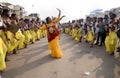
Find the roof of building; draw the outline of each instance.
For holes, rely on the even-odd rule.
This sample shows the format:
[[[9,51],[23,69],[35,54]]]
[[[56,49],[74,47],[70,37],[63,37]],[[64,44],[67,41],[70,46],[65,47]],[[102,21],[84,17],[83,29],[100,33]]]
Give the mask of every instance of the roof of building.
[[[6,2],[0,2],[0,4],[7,5],[5,6],[13,5],[13,4]]]
[[[34,17],[32,16],[37,17],[40,15],[36,13],[32,13],[28,15]]]

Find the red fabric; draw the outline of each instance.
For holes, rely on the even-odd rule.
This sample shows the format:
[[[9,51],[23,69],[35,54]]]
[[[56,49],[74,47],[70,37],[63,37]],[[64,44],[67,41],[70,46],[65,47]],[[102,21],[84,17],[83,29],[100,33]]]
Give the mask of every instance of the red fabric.
[[[55,29],[54,33],[50,33],[50,31],[48,37],[48,42],[53,41],[51,40],[55,39],[55,36],[56,38],[59,34],[59,33],[58,29]]]

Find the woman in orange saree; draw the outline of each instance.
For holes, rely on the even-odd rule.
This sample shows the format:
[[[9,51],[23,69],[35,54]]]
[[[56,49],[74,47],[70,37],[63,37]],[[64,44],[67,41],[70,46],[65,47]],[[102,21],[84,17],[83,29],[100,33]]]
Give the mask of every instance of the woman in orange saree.
[[[46,23],[48,23],[39,28],[42,30],[47,30],[47,32],[48,44],[49,50],[51,50],[51,56],[55,58],[61,58],[63,55],[60,48],[59,41],[59,34],[58,27],[57,23],[65,16],[60,17],[61,13],[61,12],[58,8],[59,13],[58,17],[54,20],[53,20],[49,17],[46,18]]]

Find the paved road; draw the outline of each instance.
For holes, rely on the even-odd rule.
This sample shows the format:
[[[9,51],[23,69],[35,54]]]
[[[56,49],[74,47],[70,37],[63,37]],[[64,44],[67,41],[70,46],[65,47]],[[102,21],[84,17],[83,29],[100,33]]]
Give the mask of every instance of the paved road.
[[[60,41],[61,48],[64,55],[63,58],[59,59],[55,59],[50,56],[50,52],[48,49],[47,39],[46,38],[42,39],[34,44],[28,45],[30,46],[26,49],[19,50],[19,54],[15,55],[11,55],[8,57],[12,60],[9,62],[7,62],[7,70],[4,72],[3,77],[4,78],[120,78],[120,61],[116,60],[115,60],[113,56],[107,54],[104,47],[100,47],[96,46],[94,48],[90,48],[88,44],[86,43],[81,43],[75,42],[72,38],[67,35],[63,34],[62,37],[62,39]],[[90,73],[90,75],[86,75],[83,73],[88,72]]]

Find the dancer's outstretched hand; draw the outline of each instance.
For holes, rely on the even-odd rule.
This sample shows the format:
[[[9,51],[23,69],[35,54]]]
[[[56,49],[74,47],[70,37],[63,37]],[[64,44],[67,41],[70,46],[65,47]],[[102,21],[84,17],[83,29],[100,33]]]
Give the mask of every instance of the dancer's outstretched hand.
[[[60,20],[65,17],[66,16],[62,16],[60,19]]]
[[[57,8],[57,9],[59,12],[58,17],[62,16],[61,15],[61,10]]]
[[[57,8],[58,11],[61,12],[61,10]]]
[[[67,16],[64,15],[60,18],[63,18]]]

